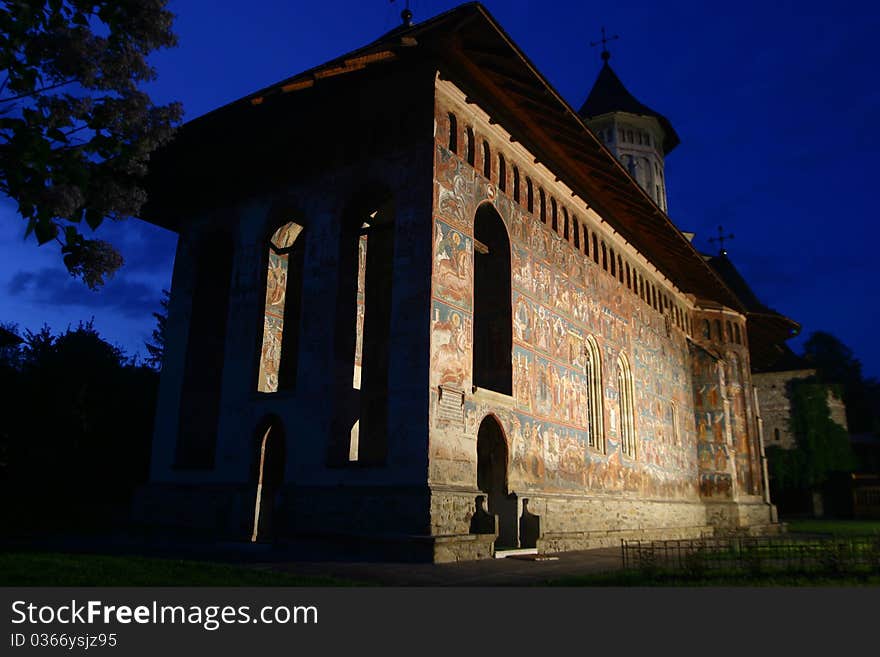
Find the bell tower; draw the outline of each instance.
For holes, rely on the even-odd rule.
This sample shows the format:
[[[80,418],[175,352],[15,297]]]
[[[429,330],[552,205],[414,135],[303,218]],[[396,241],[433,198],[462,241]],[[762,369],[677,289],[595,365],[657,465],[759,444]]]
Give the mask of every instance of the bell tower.
[[[607,40],[603,27],[602,54],[603,65],[589,94],[579,111],[581,117],[625,167],[631,175],[663,211],[667,213],[667,202],[664,165],[665,156],[679,144],[679,138],[668,119],[640,102],[627,90],[609,64],[610,54],[606,46]]]

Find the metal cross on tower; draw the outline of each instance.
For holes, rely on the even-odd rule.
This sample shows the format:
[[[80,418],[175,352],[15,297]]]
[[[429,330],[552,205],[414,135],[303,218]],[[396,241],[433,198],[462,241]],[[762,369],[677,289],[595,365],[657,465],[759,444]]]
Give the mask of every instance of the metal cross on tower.
[[[707,240],[711,243],[719,243],[719,255],[725,255],[728,253],[724,247],[725,240],[731,240],[735,238],[734,234],[731,233],[727,235],[724,235],[723,227],[720,225],[717,227],[718,231],[718,238],[710,238]]]
[[[610,58],[610,53],[607,49],[606,45],[608,41],[619,39],[619,35],[614,35],[610,37],[606,37],[605,27],[601,27],[602,37],[600,41],[590,43],[591,47],[595,47],[601,43],[602,47],[602,51],[601,56],[603,61],[607,62]]]

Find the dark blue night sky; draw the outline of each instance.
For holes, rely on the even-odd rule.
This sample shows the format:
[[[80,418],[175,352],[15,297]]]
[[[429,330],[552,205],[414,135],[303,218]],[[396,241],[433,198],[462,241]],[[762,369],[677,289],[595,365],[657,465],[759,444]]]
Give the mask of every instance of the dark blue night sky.
[[[802,323],[804,336],[817,329],[831,332],[853,349],[868,376],[880,376],[880,349],[875,334],[879,319],[876,187],[880,182],[880,90],[878,84],[880,9],[875,2],[634,2],[540,2],[487,0],[484,4],[537,67],[576,110],[583,102],[600,68],[599,48],[591,48],[603,25],[621,38],[610,45],[612,67],[636,98],[670,118],[683,143],[667,159],[669,215],[682,230],[695,232],[698,249],[714,252],[707,240],[719,224],[737,236],[728,246],[729,255],[764,303]],[[149,89],[156,102],[183,101],[187,120],[371,41],[398,24],[402,0],[343,0],[334,2],[173,0],[180,46],[152,58],[160,77]],[[177,236],[136,220],[100,227],[98,236],[118,244],[127,260],[124,269],[97,294],[67,275],[55,247],[22,243],[24,225],[9,200],[0,203],[0,320],[35,330],[45,322],[57,329],[94,317],[99,332],[131,353],[140,352],[153,327],[161,289],[169,287]],[[410,3],[417,21],[454,7],[454,1],[415,0]],[[803,337],[790,342],[797,351]]]

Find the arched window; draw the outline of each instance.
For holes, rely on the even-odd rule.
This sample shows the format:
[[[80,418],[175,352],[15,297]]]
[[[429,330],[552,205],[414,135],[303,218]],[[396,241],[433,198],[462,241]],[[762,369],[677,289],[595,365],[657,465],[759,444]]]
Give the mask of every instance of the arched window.
[[[678,417],[678,410],[676,402],[672,401],[670,405],[671,441],[676,445],[680,445],[681,443],[680,429]]]
[[[475,141],[475,136],[472,128],[467,126],[466,133],[466,143],[467,149],[466,158],[469,165],[474,166],[475,164],[475,154],[476,150]]]
[[[566,208],[564,207],[562,208],[563,220],[563,236],[566,241],[569,241],[570,237],[570,233],[569,216]]]
[[[774,441],[779,442],[781,438],[780,436],[780,432],[779,428],[774,428]]]
[[[491,158],[490,149],[488,141],[484,140],[482,144],[483,176],[491,180]]]
[[[636,448],[634,418],[634,399],[632,375],[628,361],[625,355],[621,353],[618,359],[618,383],[620,426],[620,438],[621,450],[624,455],[634,458],[636,454]]]
[[[331,463],[354,462],[373,465],[383,464],[387,455],[388,439],[388,403],[395,223],[395,203],[389,192],[381,188],[370,188],[349,203],[341,222],[337,296],[336,331],[337,389],[335,393],[334,425],[331,435]]]
[[[605,451],[604,428],[602,366],[599,347],[593,337],[589,336],[585,343],[586,376],[588,389],[587,396],[586,422],[589,446],[603,452]]]
[[[503,155],[499,153],[498,158],[498,187],[500,191],[505,192],[507,188],[506,183],[506,163],[505,159]]]
[[[608,271],[608,258],[607,249],[603,239],[601,243],[602,259],[602,266],[605,271]]]
[[[457,145],[458,137],[458,132],[457,119],[454,113],[449,113],[448,118],[449,122],[448,149],[453,153],[457,153],[458,149]]]
[[[622,258],[618,252],[617,259],[617,265],[618,279],[620,283],[624,283],[624,274],[623,263]]]
[[[547,219],[546,214],[546,196],[544,191],[541,187],[539,190],[539,217],[541,222],[546,224]]]
[[[580,238],[580,225],[576,217],[577,216],[572,215],[571,219],[572,223],[573,237],[575,250],[576,249],[580,250],[581,245]]]
[[[180,402],[180,412],[175,459],[176,467],[190,469],[211,469],[214,464],[222,388],[222,379],[225,357],[226,334],[233,263],[233,249],[231,237],[222,233],[212,233],[197,245],[190,317]]]
[[[594,261],[597,265],[600,262],[599,257],[598,241],[596,233],[592,233],[592,253]]]
[[[551,227],[553,231],[557,233],[559,232],[558,219],[558,212],[557,203],[555,198],[551,197],[550,201],[551,207]]]
[[[626,284],[627,288],[631,290],[632,289],[631,272],[630,267],[628,262],[627,261],[625,265],[626,277]]]
[[[610,257],[610,273],[612,277],[616,276],[616,270],[617,272],[616,263],[616,257],[615,253],[613,249],[609,247]]]
[[[474,238],[484,246],[485,250],[475,251],[474,278],[473,385],[508,395],[512,395],[512,323],[510,243],[506,228],[499,214],[491,204],[485,203],[478,208],[474,222]]]
[[[526,177],[527,204],[527,211],[533,214],[534,210],[534,201],[533,184],[530,178]]]
[[[738,344],[742,344],[740,327],[739,324],[735,324],[734,326],[735,342]]]
[[[705,319],[702,322],[702,334],[703,338],[707,339],[711,338],[710,328],[710,324],[709,320]]]
[[[727,331],[726,338],[729,342],[733,340],[733,331],[732,324],[729,320],[727,321],[726,322],[726,327]]]
[[[489,142],[484,139],[483,142],[483,175],[490,180],[492,179],[492,155],[489,149]]]
[[[513,198],[516,203],[520,203],[520,176],[518,168],[515,165],[513,168]]]
[[[265,288],[265,301],[263,313],[263,330],[257,391],[267,393],[293,388],[295,384],[298,353],[298,340],[302,282],[302,271],[304,248],[303,226],[295,222],[288,222],[277,229],[270,238],[268,251]]]
[[[723,341],[723,334],[722,325],[720,320],[716,319],[714,322],[714,329],[715,333],[714,338],[719,341]]]

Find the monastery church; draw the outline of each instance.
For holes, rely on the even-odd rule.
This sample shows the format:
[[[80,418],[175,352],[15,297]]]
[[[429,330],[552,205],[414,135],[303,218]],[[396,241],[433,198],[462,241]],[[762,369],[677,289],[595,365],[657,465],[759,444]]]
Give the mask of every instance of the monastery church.
[[[153,157],[146,219],[178,233],[149,485],[137,496],[136,516],[146,522],[244,542],[319,536],[374,541],[409,557],[440,562],[486,558],[506,549],[535,548],[542,553],[614,545],[627,538],[693,538],[722,532],[765,533],[780,530],[768,491],[760,412],[751,373],[753,361],[782,344],[797,324],[742,297],[729,259],[703,257],[667,216],[664,159],[680,142],[669,120],[635,99],[612,70],[607,52],[594,85],[579,112],[566,103],[480,3],[469,3],[417,24],[406,11],[402,25],[360,49],[248,96],[184,125],[174,142]]]

